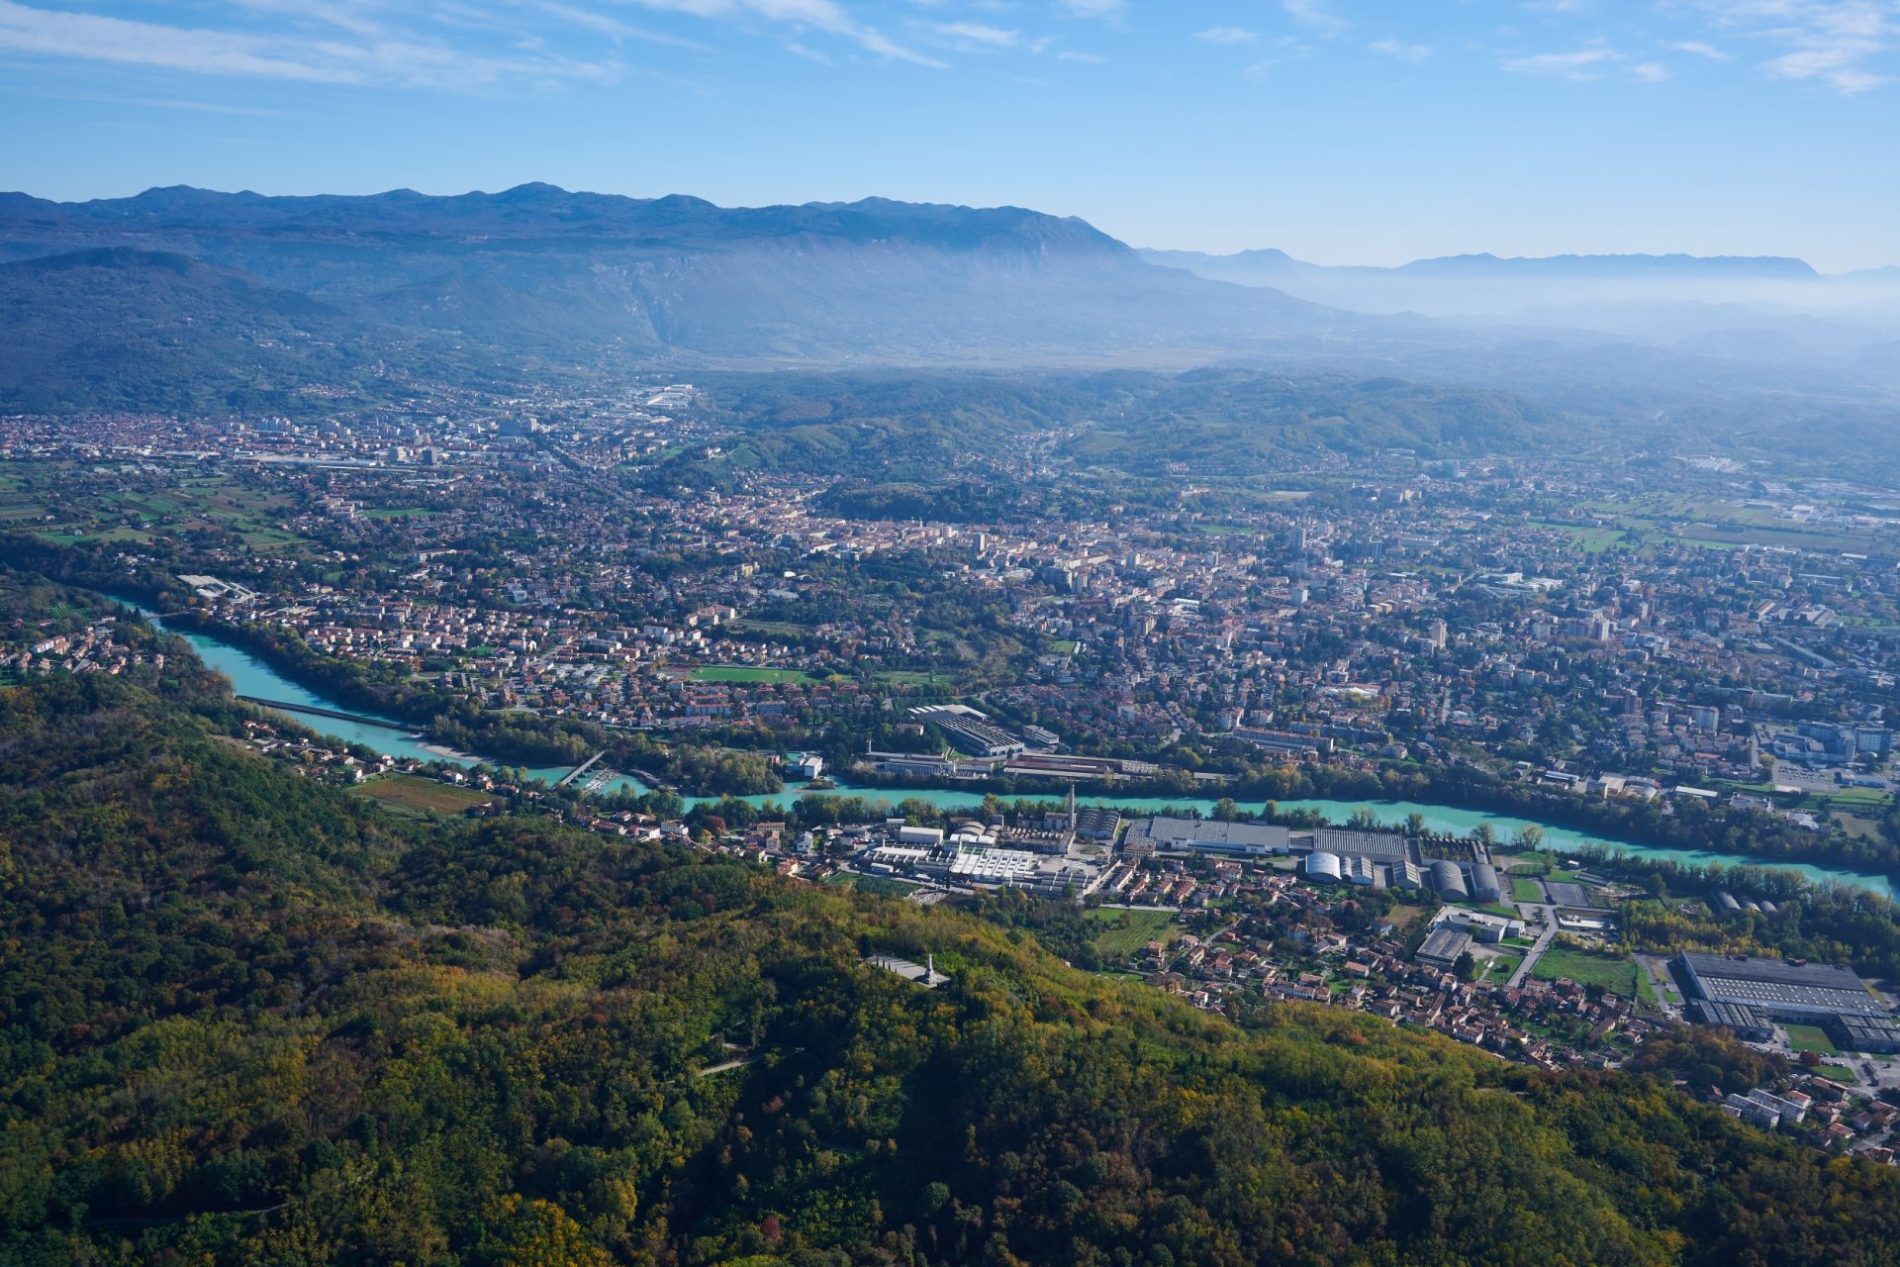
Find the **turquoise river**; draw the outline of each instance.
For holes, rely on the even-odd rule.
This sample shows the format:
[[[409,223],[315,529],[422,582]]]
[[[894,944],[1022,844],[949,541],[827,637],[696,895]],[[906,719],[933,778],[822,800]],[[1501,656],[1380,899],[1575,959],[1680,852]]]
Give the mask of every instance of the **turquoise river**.
[[[246,651],[200,632],[182,633],[209,667],[228,677],[239,694],[369,716],[361,710],[330,701],[291,680]],[[1282,810],[1316,810],[1334,822],[1343,822],[1357,810],[1368,809],[1383,823],[1398,824],[1417,812],[1431,831],[1461,835],[1488,821],[1505,840],[1531,820],[1500,817],[1477,811],[1409,802],[1355,802],[1318,799],[1280,802]],[[474,763],[476,758],[427,745],[409,728],[393,721],[386,725],[370,725],[297,712],[295,719],[312,730],[396,757]],[[1544,832],[1544,848],[1559,853],[1588,844],[1601,844],[1642,857],[1670,859],[1688,865],[1759,865],[1746,857],[1654,847],[1591,835],[1549,823],[1536,823]],[[845,783],[832,794],[892,799],[919,797],[940,808],[964,808],[981,804],[982,793],[954,789],[900,790],[861,788]],[[1784,864],[1812,880],[1843,883],[1891,897],[1893,889],[1887,876],[1805,865]],[[1084,803],[1110,805],[1127,812],[1145,813],[1171,807],[1211,813],[1214,801],[1181,798],[1084,797]],[[529,770],[533,778],[552,783],[567,773],[565,768]],[[639,781],[621,775],[604,789],[647,790]],[[788,803],[795,793],[747,798],[756,804]]]

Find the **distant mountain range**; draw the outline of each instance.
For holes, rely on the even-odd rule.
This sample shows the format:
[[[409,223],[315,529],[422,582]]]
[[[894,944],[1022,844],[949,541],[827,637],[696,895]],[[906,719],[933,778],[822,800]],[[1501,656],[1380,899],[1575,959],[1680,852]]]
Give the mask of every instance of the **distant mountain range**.
[[[1296,259],[1282,250],[1267,248],[1219,256],[1187,251],[1141,250],[1142,257],[1152,263],[1230,280],[1334,274],[1368,276],[1422,276],[1475,279],[1656,279],[1818,281],[1823,276],[1804,261],[1795,258],[1632,254],[1566,255],[1547,257],[1501,257],[1486,253],[1427,258],[1394,267],[1317,265]]]
[[[1218,365],[1406,379],[1441,386],[1527,392],[1555,408],[1613,416],[1713,410],[1738,393],[1770,402],[1780,418],[1819,392],[1870,410],[1891,401],[1900,373],[1890,353],[1900,339],[1900,275],[1823,279],[1799,260],[1624,256],[1513,260],[1467,255],[1391,269],[1317,267],[1270,249],[1222,257],[1136,250],[1081,221],[1021,209],[912,204],[883,200],[732,209],[683,195],[639,200],[531,184],[493,194],[278,197],[174,187],[76,205],[0,193],[0,411],[110,407],[274,409],[346,388],[374,398],[409,380],[516,383],[529,373],[605,374],[654,368],[845,369],[908,367],[1181,369]],[[1800,306],[1824,293],[1826,312]]]
[[[258,286],[299,292],[358,322],[363,336],[479,345],[505,354],[571,361],[620,355],[729,364],[1024,363],[1199,363],[1213,357],[1361,332],[1367,323],[1271,292],[1223,285],[1145,263],[1133,250],[1082,222],[1013,208],[979,209],[870,201],[728,210],[688,196],[643,200],[528,185],[498,193],[435,198],[403,190],[370,197],[269,197],[166,187],[123,199],[64,205],[19,195],[0,196],[0,256],[23,260],[110,249],[119,255],[87,255],[85,271],[41,270],[31,277],[33,305],[16,303],[14,319],[85,320],[63,295],[80,278],[95,298],[118,270],[127,293],[149,303],[176,273],[161,257],[186,256]],[[183,312],[210,301],[203,286],[178,285],[176,299]],[[200,316],[216,325],[222,308]]]
[[[1516,323],[1575,327],[1651,339],[1661,327],[1674,339],[1723,331],[1741,304],[1756,311],[1743,325],[1759,325],[1755,318],[1779,314],[1827,315],[1837,324],[1826,350],[1844,352],[1900,334],[1900,268],[1878,269],[1829,277],[1796,258],[1625,254],[1514,258],[1474,254],[1422,259],[1394,267],[1317,265],[1270,248],[1218,256],[1186,251],[1144,250],[1139,254],[1150,263],[1233,284],[1277,289],[1299,298],[1364,314],[1414,313],[1438,317],[1507,319]],[[1793,345],[1804,345],[1813,332],[1790,331]],[[1631,305],[1668,304],[1667,311],[1638,311]]]

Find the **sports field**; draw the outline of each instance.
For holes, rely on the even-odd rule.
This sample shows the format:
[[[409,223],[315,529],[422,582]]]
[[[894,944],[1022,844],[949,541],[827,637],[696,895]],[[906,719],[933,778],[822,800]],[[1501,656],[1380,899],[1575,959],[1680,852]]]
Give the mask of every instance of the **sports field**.
[[[802,684],[816,680],[802,670],[739,666],[703,666],[693,670],[689,676],[694,681],[754,684]]]

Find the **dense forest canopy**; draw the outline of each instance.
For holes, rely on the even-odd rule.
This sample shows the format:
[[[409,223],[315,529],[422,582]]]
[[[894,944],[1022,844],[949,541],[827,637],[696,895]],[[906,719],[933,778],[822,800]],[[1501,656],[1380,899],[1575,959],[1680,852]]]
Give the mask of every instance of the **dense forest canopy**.
[[[0,691],[0,1124],[0,1258],[10,1263],[1264,1263],[1868,1263],[1887,1261],[1900,1221],[1900,1175],[1740,1128],[1667,1087],[1673,1075],[1543,1075],[1373,1019],[1296,1006],[1268,1008],[1236,1025],[1150,990],[1068,970],[1023,932],[964,915],[796,886],[754,869],[513,816],[483,823],[394,819],[222,743],[203,697],[96,677],[48,679]],[[868,951],[934,956],[953,981],[930,992],[860,962]]]

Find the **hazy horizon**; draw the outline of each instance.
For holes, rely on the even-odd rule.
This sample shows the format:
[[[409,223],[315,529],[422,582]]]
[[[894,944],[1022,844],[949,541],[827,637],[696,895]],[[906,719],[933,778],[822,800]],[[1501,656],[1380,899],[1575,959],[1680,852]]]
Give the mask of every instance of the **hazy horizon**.
[[[1883,159],[1899,126],[1900,7],[1891,0],[1487,0],[1439,9],[1346,0],[1165,6],[1149,0],[940,0],[902,5],[829,0],[518,0],[420,7],[375,0],[90,0],[68,7],[0,0],[0,63],[12,126],[0,140],[5,183],[65,201],[172,184],[278,193],[496,189],[531,181],[642,197],[683,190],[726,206],[851,200],[872,194],[907,201],[1019,206],[1082,218],[1131,245],[1222,254],[1269,246],[1316,263],[1390,264],[1443,255],[1665,254],[1798,256],[1828,274],[1900,263],[1900,166]]]
[[[1790,251],[1706,252],[1660,247],[1602,250],[1564,249],[1536,255],[1511,254],[1481,246],[1399,258],[1315,258],[1270,241],[1221,250],[1130,240],[1105,228],[1097,219],[1085,213],[1056,212],[1020,203],[979,204],[939,199],[927,201],[979,210],[1009,207],[1079,219],[1137,250],[1164,253],[1197,253],[1219,258],[1278,250],[1301,263],[1331,268],[1394,268],[1421,261],[1485,255],[1508,261],[1532,261],[1568,257],[1630,256],[1658,258],[1681,256],[1698,258],[1795,259],[1812,265],[1824,278],[1900,266],[1889,261],[1836,271]],[[524,185],[548,184],[572,193],[650,200],[673,196],[700,198],[728,211],[802,205],[843,205],[867,199],[890,198],[887,194],[871,193],[848,198],[772,199],[742,203],[719,202],[683,188],[654,193],[635,193],[602,189],[570,188],[551,181],[530,180],[496,187],[424,189],[402,186],[360,190],[309,189],[280,191],[251,188],[216,188],[183,182],[144,186],[139,189],[72,198],[53,197],[25,188],[0,189],[0,193],[18,194],[64,204],[125,200],[165,188],[193,188],[214,194],[293,198],[314,197],[375,197],[405,191],[436,199],[480,194],[493,196]],[[927,200],[890,199],[903,202],[923,202]]]

